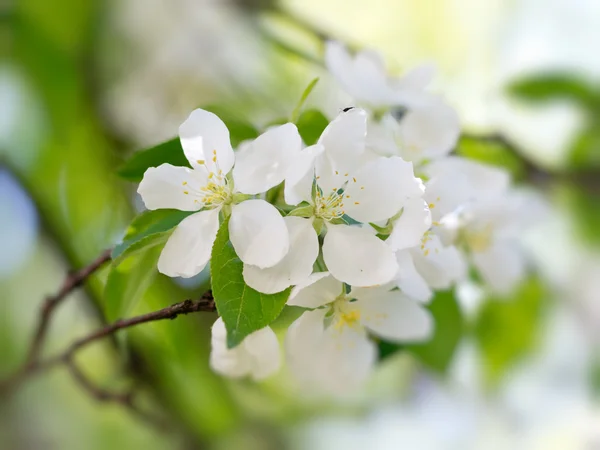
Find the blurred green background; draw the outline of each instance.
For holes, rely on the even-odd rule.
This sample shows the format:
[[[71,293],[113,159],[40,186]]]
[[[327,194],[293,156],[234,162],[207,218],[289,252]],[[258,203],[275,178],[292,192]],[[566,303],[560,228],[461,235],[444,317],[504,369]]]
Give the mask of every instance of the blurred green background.
[[[423,61],[434,61],[440,70],[434,86],[459,112],[465,133],[457,152],[511,170],[516,182],[536,190],[548,201],[548,214],[523,241],[532,253],[532,277],[509,299],[492,298],[472,282],[432,304],[439,331],[428,346],[388,354],[366,389],[342,404],[306,398],[292,384],[285,372],[262,384],[220,379],[208,369],[209,334],[214,315],[198,314],[144,326],[82,352],[77,361],[98,385],[115,390],[137,385],[142,403],[169,422],[170,432],[161,432],[138,420],[118,404],[99,403],[80,390],[63,367],[35,378],[0,404],[0,449],[210,448],[225,449],[334,448],[537,448],[600,449],[600,165],[600,3],[594,0],[439,0],[428,2],[413,0],[201,0],[4,0],[0,8],[0,375],[7,376],[22,363],[43,297],[57,290],[68,270],[88,264],[103,250],[115,246],[141,205],[135,194],[135,185],[116,176],[117,167],[135,151],[174,137],[178,126],[195,106],[215,105],[260,127],[290,113],[307,83],[316,76],[322,77],[308,103],[332,118],[348,101],[326,74],[320,62],[323,38],[338,38],[356,48],[372,47],[382,52],[394,74]],[[64,304],[55,316],[45,354],[51,355],[106,320],[107,301],[104,270]],[[149,311],[201,294],[206,283],[202,276],[184,283],[155,274],[153,255],[143,255],[123,265],[124,277],[134,268],[138,281],[121,296],[142,298],[129,314]],[[286,316],[275,326],[282,332]]]

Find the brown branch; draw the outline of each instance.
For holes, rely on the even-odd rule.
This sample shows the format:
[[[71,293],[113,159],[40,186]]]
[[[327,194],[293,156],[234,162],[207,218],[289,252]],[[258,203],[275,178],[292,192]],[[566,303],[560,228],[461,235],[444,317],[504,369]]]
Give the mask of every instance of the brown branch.
[[[38,357],[42,349],[47,333],[51,317],[56,307],[72,292],[77,288],[84,284],[87,279],[111,259],[111,250],[106,250],[89,265],[75,272],[69,273],[58,292],[54,295],[46,298],[42,306],[39,320],[33,340],[25,363],[25,367],[31,365]]]
[[[77,352],[88,345],[111,335],[121,330],[150,322],[176,318],[180,315],[185,315],[198,312],[215,312],[216,308],[211,291],[207,291],[200,300],[194,301],[189,299],[172,305],[163,309],[127,319],[121,319],[111,324],[105,326],[76,341],[72,344],[61,354],[43,361],[35,360],[25,367],[25,369],[19,372],[17,378],[14,377],[4,383],[0,383],[0,393],[8,389],[8,385],[13,386],[17,379],[22,380],[28,377],[61,364],[68,364]]]
[[[79,385],[83,389],[93,398],[99,402],[115,403],[126,409],[136,417],[142,421],[146,422],[156,428],[162,431],[167,431],[169,427],[166,421],[145,411],[139,407],[135,401],[135,394],[133,390],[129,390],[124,392],[111,392],[95,385],[79,368],[72,359],[68,359],[65,363],[72,377]]]

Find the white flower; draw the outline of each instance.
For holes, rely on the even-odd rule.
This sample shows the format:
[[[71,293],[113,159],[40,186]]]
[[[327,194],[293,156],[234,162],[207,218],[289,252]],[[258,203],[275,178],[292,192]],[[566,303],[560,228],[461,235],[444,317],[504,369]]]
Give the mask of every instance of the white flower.
[[[248,376],[256,381],[266,378],[279,370],[281,362],[279,343],[275,334],[269,326],[249,334],[237,347],[231,349],[227,348],[226,339],[227,333],[223,320],[219,317],[212,327],[210,363],[211,368],[216,372],[232,378],[239,378]]]
[[[527,260],[520,242],[524,233],[543,213],[543,205],[539,199],[524,192],[506,191],[494,197],[479,200],[468,204],[456,212],[445,217],[440,226],[446,233],[446,238],[453,238],[456,246],[464,250],[486,284],[495,293],[503,295],[509,294],[525,276]]]
[[[369,333],[385,340],[395,342],[420,341],[430,336],[433,326],[432,318],[427,310],[398,291],[390,291],[388,287],[365,288],[354,288],[347,294],[344,285],[327,272],[313,273],[306,281],[293,289],[287,304],[309,308],[319,308],[305,313],[290,326],[286,339],[286,354],[289,365],[295,377],[303,384],[334,395],[344,394],[360,385],[369,375],[377,358],[377,347],[369,337]]]
[[[443,245],[439,237],[429,230],[423,237],[421,246],[397,251],[396,256],[399,267],[397,278],[395,282],[402,292],[414,299],[425,302],[429,301],[433,295],[433,290],[445,290],[451,288],[455,283],[464,279],[467,274],[467,266],[464,257],[456,247]]]
[[[446,156],[454,149],[460,134],[460,125],[458,116],[455,110],[443,101],[440,97],[429,94],[423,94],[421,102],[412,106],[397,118],[390,114],[384,115],[380,121],[373,121],[369,122],[367,141],[368,148],[378,154],[385,156],[398,156],[417,165]]]
[[[247,283],[252,287],[263,292],[285,288],[301,278],[302,273],[309,274],[318,253],[317,234],[312,228],[313,223],[318,229],[324,224],[326,231],[322,248],[324,261],[329,271],[339,280],[355,286],[369,286],[383,284],[392,280],[398,270],[392,247],[374,235],[373,230],[347,223],[385,221],[393,217],[413,198],[423,196],[423,184],[414,177],[412,165],[397,157],[368,159],[364,146],[366,130],[366,113],[360,109],[353,109],[340,115],[327,127],[316,145],[303,150],[290,166],[286,177],[285,194],[286,202],[294,205],[304,201],[308,205],[301,208],[304,219],[296,220],[294,225],[298,230],[290,251],[296,255],[293,260],[298,270],[291,275],[289,262],[285,261],[269,270],[245,270]],[[412,221],[406,220],[401,223],[406,228],[417,227],[420,231],[415,234],[412,245],[416,245],[429,225],[422,230],[424,218],[418,217]]]
[[[230,143],[229,130],[215,114],[197,108],[180,127],[179,132],[184,153],[192,168],[178,167],[166,164],[147,170],[138,190],[148,210],[170,208],[186,211],[199,211],[183,220],[171,235],[160,256],[158,264],[159,271],[169,276],[191,277],[200,272],[209,261],[212,247],[219,227],[219,213],[225,208],[231,211],[229,226],[230,239],[238,255],[243,262],[264,268],[273,266],[283,259],[289,248],[289,236],[285,222],[275,207],[261,199],[247,199],[249,195],[261,193],[282,182],[288,169],[289,155],[300,151],[301,139],[295,126],[290,123],[270,129],[251,143],[236,157]]]
[[[374,51],[360,51],[354,57],[350,55],[344,46],[338,42],[331,41],[326,43],[325,56],[325,62],[328,69],[348,94],[361,104],[376,110],[398,105],[408,106],[421,103],[424,88],[429,84],[434,72],[433,68],[428,65],[420,66],[407,73],[401,78],[388,77],[382,57]]]

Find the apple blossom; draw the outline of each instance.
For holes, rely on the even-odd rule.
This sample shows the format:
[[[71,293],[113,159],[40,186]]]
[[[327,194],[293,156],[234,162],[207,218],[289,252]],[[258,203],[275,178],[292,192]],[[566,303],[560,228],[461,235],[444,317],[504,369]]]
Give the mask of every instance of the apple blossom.
[[[331,394],[344,394],[360,385],[369,376],[377,357],[376,344],[369,338],[370,334],[391,342],[409,342],[427,339],[432,332],[433,322],[429,312],[397,290],[390,290],[389,285],[370,288],[353,288],[347,293],[342,282],[337,280],[328,272],[319,272],[312,275],[292,290],[288,305],[314,309],[306,312],[290,326],[286,339],[286,350],[287,360],[293,374],[301,383]]]
[[[247,376],[257,381],[266,378],[279,370],[281,363],[279,343],[275,334],[270,327],[263,328],[247,336],[236,348],[227,348],[227,333],[223,320],[219,317],[212,326],[210,365],[215,372],[233,378],[239,378]]]
[[[306,203],[290,214],[304,218],[293,222],[297,230],[291,250],[294,255],[269,269],[248,267],[244,268],[245,279],[250,286],[262,292],[271,293],[283,290],[299,278],[310,274],[312,266],[318,255],[317,237],[323,225],[326,229],[322,248],[324,262],[331,273],[344,282],[357,286],[371,286],[391,281],[398,269],[392,248],[376,236],[372,230],[357,226],[358,221],[364,223],[383,221],[393,218],[411,199],[423,196],[423,184],[414,177],[412,165],[398,157],[386,158],[380,157],[370,158],[365,148],[366,114],[364,110],[355,108],[341,114],[327,126],[317,144],[298,153],[289,166],[285,183],[285,200],[290,204]],[[401,226],[395,227],[395,232],[400,233],[404,228],[413,236],[413,245],[417,244],[428,227],[427,216],[419,215],[410,220],[401,220]]]
[[[289,234],[284,220],[274,206],[261,199],[248,199],[252,195],[264,192],[282,181],[287,170],[286,159],[280,156],[285,153],[292,154],[300,151],[301,141],[296,127],[290,123],[269,129],[250,144],[236,157],[230,143],[229,132],[225,124],[213,113],[200,109],[194,110],[178,130],[184,153],[192,168],[177,167],[167,164],[146,170],[138,191],[148,209],[172,208],[187,211],[198,211],[183,220],[176,228],[162,251],[158,264],[159,271],[170,276],[191,277],[200,272],[209,261],[213,242],[219,227],[219,213],[223,211],[231,214],[229,225],[230,239],[241,261],[263,268],[273,266],[283,259],[289,248]]]

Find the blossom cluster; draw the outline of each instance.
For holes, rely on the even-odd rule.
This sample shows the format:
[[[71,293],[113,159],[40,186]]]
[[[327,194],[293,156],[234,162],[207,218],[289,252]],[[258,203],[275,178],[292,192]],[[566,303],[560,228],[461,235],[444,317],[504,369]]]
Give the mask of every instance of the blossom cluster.
[[[170,208],[193,212],[178,225],[167,242],[158,261],[159,271],[171,277],[192,277],[208,265],[220,225],[227,220],[230,243],[243,264],[243,283],[262,294],[274,294],[292,288],[286,303],[305,310],[289,328],[285,340],[286,361],[293,375],[301,382],[327,393],[343,393],[365,381],[377,361],[377,341],[400,343],[427,341],[436,326],[426,306],[437,290],[445,290],[465,279],[472,264],[491,290],[509,292],[524,273],[524,260],[517,242],[524,223],[519,220],[524,203],[523,196],[511,189],[509,176],[505,171],[451,154],[460,135],[458,115],[442,98],[426,90],[434,71],[425,65],[396,78],[389,77],[379,56],[366,50],[352,56],[342,45],[331,41],[326,48],[325,62],[331,74],[356,103],[346,107],[327,125],[315,145],[305,146],[295,123],[274,126],[252,141],[244,142],[234,152],[226,125],[215,114],[197,108],[179,128],[180,143],[191,167],[177,167],[167,164],[147,170],[138,191],[148,209]],[[280,351],[276,334],[267,326],[247,336],[239,345],[229,348],[225,323],[219,318],[212,328],[211,367],[226,376],[264,379],[280,368]],[[275,200],[266,193],[279,189]]]

